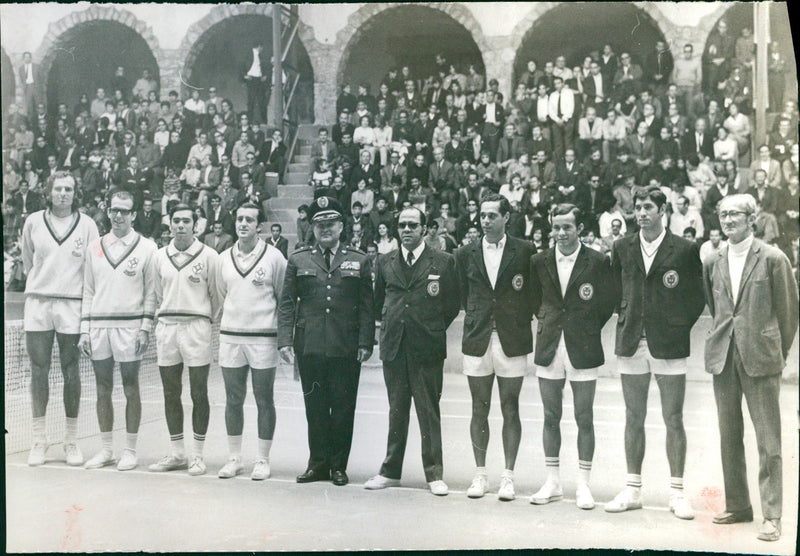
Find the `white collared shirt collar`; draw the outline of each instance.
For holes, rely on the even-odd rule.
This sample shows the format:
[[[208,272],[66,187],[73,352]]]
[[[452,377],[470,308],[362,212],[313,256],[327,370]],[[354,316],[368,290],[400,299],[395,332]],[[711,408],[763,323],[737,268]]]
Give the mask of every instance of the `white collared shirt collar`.
[[[652,252],[658,249],[664,238],[666,234],[666,228],[664,228],[661,233],[657,236],[655,240],[649,243],[644,237],[643,233],[640,231],[639,235],[640,241],[642,245],[648,252]]]
[[[503,236],[496,244],[488,242],[485,236],[482,239],[482,246],[484,250],[495,250],[502,251],[506,242],[507,236],[504,234]]]
[[[414,257],[412,265],[416,263],[419,259],[425,248],[425,241],[422,241],[419,246],[418,246],[410,253],[413,253]],[[407,262],[409,250],[404,246],[401,245],[401,252],[403,260]]]
[[[122,237],[118,237],[112,232],[109,233],[108,236],[109,245],[119,243],[127,247],[131,245],[138,235],[136,231],[132,227],[127,234]]]
[[[558,262],[569,263],[574,264],[577,258],[580,251],[581,246],[579,245],[575,251],[569,255],[564,255],[557,247],[555,248],[556,254],[556,261]]]

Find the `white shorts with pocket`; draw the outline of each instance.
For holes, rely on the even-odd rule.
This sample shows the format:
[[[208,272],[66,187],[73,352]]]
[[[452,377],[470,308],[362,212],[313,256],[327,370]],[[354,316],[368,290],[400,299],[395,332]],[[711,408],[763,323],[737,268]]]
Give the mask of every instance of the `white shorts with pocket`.
[[[505,356],[496,330],[493,330],[490,337],[490,342],[484,355],[480,357],[463,355],[463,373],[468,376],[482,377],[494,374],[500,377],[506,378],[525,377],[527,370],[527,355],[512,357]]]
[[[221,340],[219,348],[219,363],[220,367],[231,368],[239,368],[244,366],[248,366],[252,369],[268,369],[277,367],[278,363],[277,337],[268,337],[263,339],[263,342],[255,343],[231,343]]]
[[[206,319],[199,318],[170,325],[160,321],[156,326],[155,334],[157,345],[157,360],[159,366],[172,366],[182,363],[190,367],[209,365],[212,360],[212,351],[211,347],[212,333],[211,323]]]
[[[583,369],[575,369],[571,363],[568,354],[565,344],[564,336],[562,331],[555,355],[550,365],[545,367],[536,365],[536,373],[537,377],[548,379],[559,380],[565,378],[570,381],[587,381],[596,380],[598,376],[598,367]]]
[[[34,296],[26,296],[24,306],[24,330],[30,332],[41,332],[54,330],[62,334],[79,334],[81,319],[81,300],[77,299],[53,298]]]
[[[650,373],[662,375],[681,375],[687,373],[688,365],[688,358],[672,359],[659,359],[655,358],[651,355],[648,347],[646,338],[642,337],[635,353],[632,357],[617,356],[618,364],[618,369],[621,374],[641,375]]]
[[[112,357],[117,362],[126,362],[141,361],[142,355],[136,355],[136,339],[140,328],[90,328],[89,335],[91,344],[91,359],[94,361],[104,360]]]

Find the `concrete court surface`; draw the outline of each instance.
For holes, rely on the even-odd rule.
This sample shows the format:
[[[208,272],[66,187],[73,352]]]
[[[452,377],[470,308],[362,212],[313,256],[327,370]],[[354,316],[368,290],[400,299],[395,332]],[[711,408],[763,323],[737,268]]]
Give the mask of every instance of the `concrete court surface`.
[[[669,473],[664,450],[665,435],[656,384],[651,383],[643,476],[645,509],[621,514],[604,513],[602,503],[611,499],[624,485],[625,470],[623,443],[624,407],[618,378],[600,378],[595,404],[596,449],[591,484],[598,506],[591,512],[574,506],[574,479],[577,469],[576,436],[569,387],[565,391],[561,460],[565,500],[545,506],[530,506],[527,498],[540,487],[545,475],[541,437],[542,411],[536,378],[527,376],[522,393],[523,438],[516,467],[517,500],[503,503],[495,499],[498,479],[503,466],[500,439],[501,418],[496,393],[490,420],[492,431],[488,459],[491,494],[477,501],[464,496],[474,471],[469,435],[470,398],[465,376],[446,373],[442,404],[445,478],[452,492],[441,499],[429,494],[422,474],[417,421],[412,417],[402,488],[373,492],[362,489],[363,482],[377,472],[385,450],[388,405],[381,372],[373,368],[362,372],[353,446],[348,471],[352,483],[344,488],[325,483],[298,485],[293,478],[306,467],[307,449],[302,393],[286,368],[281,366],[275,387],[278,422],[271,456],[272,478],[260,484],[249,480],[250,458],[255,452],[255,407],[248,393],[244,439],[245,473],[236,479],[222,480],[215,476],[227,457],[224,417],[224,394],[218,374],[211,379],[212,414],[205,453],[209,471],[204,477],[190,477],[184,472],[153,474],[145,468],[164,454],[169,444],[160,401],[146,401],[139,443],[140,468],[123,473],[111,468],[94,471],[66,467],[61,446],[51,446],[45,467],[28,468],[25,452],[6,456],[6,523],[8,552],[90,551],[220,551],[517,548],[583,548],[662,549],[774,554],[794,554],[796,542],[798,475],[797,385],[782,386],[784,487],[784,537],[775,544],[756,540],[761,513],[757,487],[757,455],[752,427],[748,420],[745,439],[750,489],[757,521],[725,527],[711,524],[711,516],[724,508],[716,415],[711,383],[689,382],[684,413],[688,442],[686,490],[698,514],[694,521],[680,521],[667,510]],[[121,451],[123,404],[117,399],[115,447]],[[99,448],[98,435],[79,440],[87,458]],[[94,403],[84,400],[83,411],[93,410]]]

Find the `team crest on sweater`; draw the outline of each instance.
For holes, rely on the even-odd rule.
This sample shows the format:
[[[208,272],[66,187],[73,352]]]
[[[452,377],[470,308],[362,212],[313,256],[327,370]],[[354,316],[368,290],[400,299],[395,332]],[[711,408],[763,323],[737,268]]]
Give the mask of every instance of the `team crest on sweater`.
[[[266,270],[262,267],[258,267],[254,273],[254,277],[252,281],[253,285],[260,286],[265,284],[266,278]]]
[[[193,274],[188,277],[189,281],[196,283],[200,283],[201,279],[199,276],[202,272],[204,268],[203,262],[199,261],[192,266],[192,270]]]
[[[79,237],[74,240],[73,244],[73,248],[72,255],[76,257],[82,257],[82,249],[84,246],[84,242],[82,237]]]
[[[131,277],[136,275],[136,270],[139,263],[138,258],[132,256],[128,261],[128,268],[123,271],[124,274]]]

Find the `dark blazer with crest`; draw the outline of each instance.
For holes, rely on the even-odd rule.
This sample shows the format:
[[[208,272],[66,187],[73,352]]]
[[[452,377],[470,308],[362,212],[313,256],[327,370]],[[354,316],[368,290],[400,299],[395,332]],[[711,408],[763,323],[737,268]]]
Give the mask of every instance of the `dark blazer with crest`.
[[[566,294],[562,297],[556,261],[556,247],[533,255],[531,259],[531,290],[533,298],[533,309],[538,321],[535,355],[535,364],[546,367],[552,363],[563,331],[565,345],[570,362],[576,369],[597,368],[605,362],[600,332],[614,310],[614,292],[608,258],[594,250],[580,244],[578,255],[567,285]]]
[[[495,286],[492,287],[486,270],[481,240],[457,249],[455,256],[462,307],[466,310],[462,342],[463,355],[484,356],[489,344],[492,330],[496,328],[504,354],[509,357],[525,355],[533,351],[533,343],[531,321],[533,312],[530,273],[530,258],[536,252],[533,243],[507,235]]]
[[[447,253],[426,247],[411,269],[407,279],[408,265],[401,260],[402,252],[401,248],[378,257],[376,264],[375,295],[375,311],[381,321],[380,346],[380,356],[382,361],[391,361],[404,353],[420,360],[443,361],[446,357],[446,331],[460,311],[460,302],[454,257]]]
[[[705,304],[702,285],[702,265],[697,244],[679,237],[667,230],[651,266],[649,273],[645,273],[639,234],[629,235],[615,242],[612,251],[612,270],[619,310],[619,317],[617,325],[615,353],[620,356],[633,357],[644,331],[651,356],[658,359],[677,359],[689,357],[690,351],[690,331],[704,309]]]

